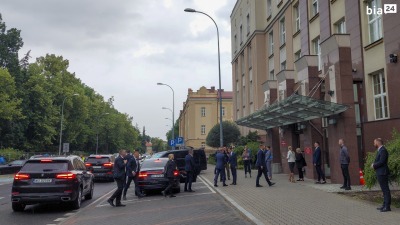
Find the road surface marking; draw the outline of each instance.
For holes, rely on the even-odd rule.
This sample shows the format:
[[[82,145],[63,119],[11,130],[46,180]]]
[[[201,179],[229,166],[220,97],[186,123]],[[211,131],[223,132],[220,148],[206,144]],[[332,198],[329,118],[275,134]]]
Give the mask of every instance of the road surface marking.
[[[58,222],[65,220],[67,218],[57,218],[57,219],[53,221]]]
[[[4,198],[5,197],[0,197],[0,200]]]
[[[199,178],[209,189],[212,193],[216,193],[214,189],[207,183],[209,182],[206,182],[200,175]]]
[[[64,216],[68,217],[74,215],[76,213],[66,213]]]

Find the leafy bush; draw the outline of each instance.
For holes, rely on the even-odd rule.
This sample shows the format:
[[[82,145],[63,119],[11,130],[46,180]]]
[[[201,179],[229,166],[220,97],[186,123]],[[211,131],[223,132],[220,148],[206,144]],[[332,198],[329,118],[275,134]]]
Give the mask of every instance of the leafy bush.
[[[6,161],[9,162],[20,159],[20,157],[25,153],[22,151],[11,148],[6,148],[4,149],[0,149],[0,155],[4,157],[5,157]]]
[[[390,172],[389,182],[394,182],[400,185],[400,133],[394,129],[393,133],[392,140],[388,141],[385,146],[387,149],[389,154],[388,165]],[[371,152],[367,154],[366,161],[364,165],[364,176],[367,188],[373,187],[377,182],[377,180],[374,169],[369,166],[374,162],[377,151]]]

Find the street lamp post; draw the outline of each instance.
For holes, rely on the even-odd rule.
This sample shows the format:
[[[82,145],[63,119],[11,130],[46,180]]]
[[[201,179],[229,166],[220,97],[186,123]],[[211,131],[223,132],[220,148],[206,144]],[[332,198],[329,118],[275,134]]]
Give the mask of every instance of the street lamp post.
[[[63,99],[61,111],[60,127],[60,133],[59,148],[59,155],[61,155],[62,138],[63,128],[63,113],[65,100],[69,97],[67,96]],[[77,93],[73,94],[73,96],[77,96],[80,94],[75,94]]]
[[[96,131],[97,129],[96,138],[96,156],[98,153],[98,143],[99,137],[99,133],[98,129],[99,131],[98,126],[100,117],[104,115],[108,115],[110,113],[104,113],[100,115],[97,119],[97,127]]]
[[[164,83],[157,83],[157,85],[162,85],[167,86],[172,90],[173,96],[173,101],[172,116],[172,140],[175,140],[174,125],[175,120],[174,119],[174,113],[175,115],[174,110],[174,92],[173,88],[169,85]],[[175,146],[171,146],[172,149],[175,149]],[[165,108],[164,106],[163,108]]]
[[[223,136],[222,117],[222,101],[221,76],[220,57],[220,53],[219,34],[219,30],[217,25],[215,21],[212,17],[205,13],[200,11],[196,11],[195,9],[187,8],[183,11],[193,13],[199,13],[205,15],[211,19],[214,23],[216,27],[217,31],[218,52],[218,60],[219,78],[219,88],[218,93],[220,108],[219,112],[220,116],[219,120],[220,126],[220,147],[223,147]]]

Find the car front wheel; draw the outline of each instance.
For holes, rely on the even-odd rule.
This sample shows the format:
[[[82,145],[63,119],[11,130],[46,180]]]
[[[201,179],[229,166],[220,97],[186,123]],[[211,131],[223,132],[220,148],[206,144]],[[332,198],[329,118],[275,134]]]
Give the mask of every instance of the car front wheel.
[[[24,211],[26,205],[24,204],[16,203],[12,203],[12,208],[14,212],[20,212]]]
[[[89,200],[93,198],[94,187],[94,183],[92,182],[91,184],[89,193],[85,195],[85,200]]]
[[[82,188],[79,188],[78,191],[78,195],[76,199],[72,202],[72,208],[75,209],[79,209],[81,207],[82,195]]]

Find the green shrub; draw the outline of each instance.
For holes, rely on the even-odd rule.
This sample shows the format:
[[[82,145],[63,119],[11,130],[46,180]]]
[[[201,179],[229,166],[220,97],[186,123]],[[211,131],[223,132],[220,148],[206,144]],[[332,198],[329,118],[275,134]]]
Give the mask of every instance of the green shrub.
[[[6,158],[7,163],[12,161],[20,159],[21,155],[22,157],[24,153],[25,152],[11,148],[7,148],[3,149],[0,149],[0,155]]]
[[[394,129],[392,139],[385,144],[389,154],[388,165],[390,171],[390,175],[389,180],[392,184],[392,182],[396,183],[400,186],[400,133]],[[369,166],[374,162],[377,151],[371,152],[367,154],[366,161],[364,165],[364,176],[367,188],[371,188],[376,184],[377,180],[374,169]]]
[[[210,154],[208,158],[208,164],[216,165],[214,164],[216,164],[216,160],[215,156],[217,155],[213,154]]]

